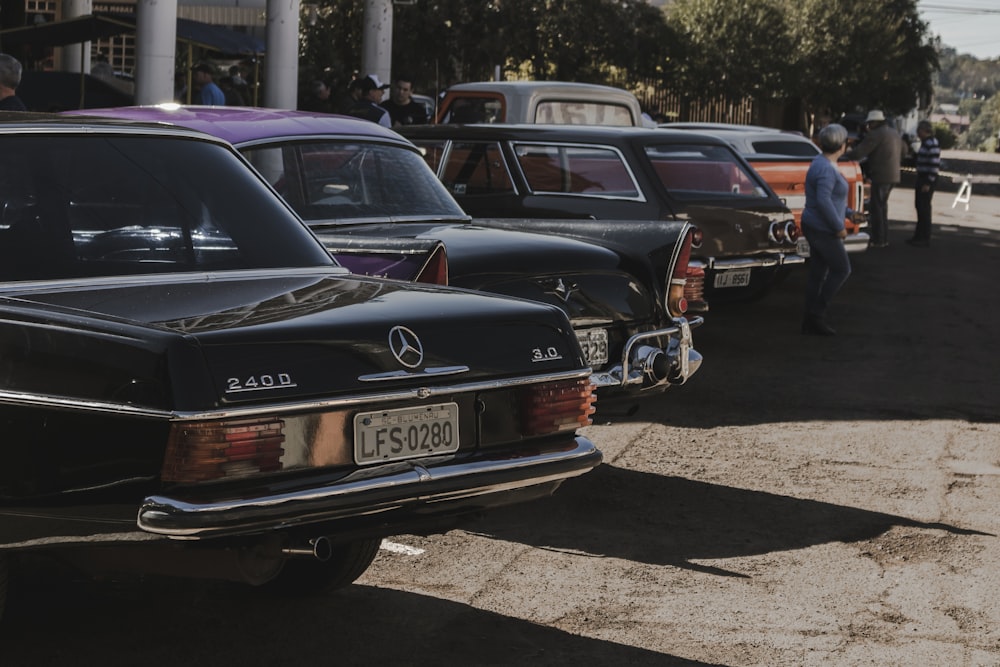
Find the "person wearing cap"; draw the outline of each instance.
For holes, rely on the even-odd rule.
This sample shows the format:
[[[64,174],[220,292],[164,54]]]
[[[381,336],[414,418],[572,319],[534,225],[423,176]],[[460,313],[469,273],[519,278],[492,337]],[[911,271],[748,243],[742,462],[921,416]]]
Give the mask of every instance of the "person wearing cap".
[[[225,94],[218,85],[213,82],[214,70],[209,64],[198,64],[192,68],[194,94],[191,100],[192,104],[223,106],[226,104]]]
[[[27,111],[27,107],[16,94],[16,89],[20,83],[22,71],[21,63],[15,58],[7,54],[0,54],[0,111]]]
[[[901,160],[906,150],[906,146],[896,130],[887,123],[884,114],[881,110],[870,110],[866,118],[867,131],[861,142],[846,153],[846,158],[854,160],[866,160],[866,173],[871,182],[870,214],[869,218],[871,239],[869,247],[880,248],[888,246],[888,199],[893,187],[900,182]]]
[[[380,106],[385,90],[389,88],[389,84],[383,84],[375,74],[370,74],[358,80],[357,87],[360,94],[359,100],[347,111],[348,115],[357,117],[377,123],[385,127],[391,127],[391,119],[388,111]]]

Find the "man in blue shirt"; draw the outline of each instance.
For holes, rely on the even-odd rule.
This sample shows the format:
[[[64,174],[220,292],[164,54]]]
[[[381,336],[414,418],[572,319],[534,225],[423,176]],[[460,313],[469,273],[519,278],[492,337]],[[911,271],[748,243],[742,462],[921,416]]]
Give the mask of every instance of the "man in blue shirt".
[[[918,122],[917,135],[922,141],[915,158],[916,175],[915,192],[915,205],[917,216],[917,221],[913,237],[906,242],[911,245],[918,247],[928,247],[930,242],[932,215],[932,200],[935,189],[940,167],[940,145],[934,134],[932,123],[926,119]]]
[[[219,86],[215,84],[213,80],[214,70],[209,64],[200,64],[192,67],[193,81],[193,86],[195,93],[191,100],[193,104],[225,106],[225,95]]]

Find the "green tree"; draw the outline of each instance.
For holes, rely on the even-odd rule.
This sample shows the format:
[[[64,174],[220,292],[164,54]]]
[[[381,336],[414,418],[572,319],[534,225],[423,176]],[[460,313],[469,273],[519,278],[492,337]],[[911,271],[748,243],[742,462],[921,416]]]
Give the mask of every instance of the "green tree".
[[[720,95],[730,99],[748,97],[778,99],[784,96],[787,86],[792,42],[786,22],[783,0],[678,0],[665,8],[667,24],[677,33],[680,44],[679,82],[683,88],[713,97]]]
[[[792,24],[798,37],[795,50],[797,94],[807,101],[807,107],[814,111],[827,110],[837,113],[878,108],[892,114],[901,114],[928,103],[932,92],[932,74],[938,67],[936,47],[928,35],[926,23],[920,20],[915,0],[886,0],[877,4],[866,0],[808,0],[804,2],[787,0],[790,11],[794,17]]]

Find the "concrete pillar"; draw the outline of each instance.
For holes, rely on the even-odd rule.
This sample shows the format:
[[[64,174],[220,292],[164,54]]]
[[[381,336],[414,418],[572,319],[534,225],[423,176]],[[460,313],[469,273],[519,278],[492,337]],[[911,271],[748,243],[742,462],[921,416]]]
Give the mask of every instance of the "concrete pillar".
[[[66,45],[62,47],[62,70],[77,73],[82,72],[89,73],[91,67],[90,42],[78,44]],[[92,0],[63,0],[63,19],[71,19],[92,14]]]
[[[263,106],[282,109],[295,109],[297,105],[299,46],[299,22],[300,0],[267,0],[266,49],[263,80],[264,92]]]
[[[144,105],[171,102],[174,98],[174,87],[177,11],[177,0],[138,0],[136,8],[136,70],[135,103]]]
[[[391,82],[391,64],[393,33],[393,9],[392,0],[365,0],[362,57],[362,76],[374,73],[385,83]]]

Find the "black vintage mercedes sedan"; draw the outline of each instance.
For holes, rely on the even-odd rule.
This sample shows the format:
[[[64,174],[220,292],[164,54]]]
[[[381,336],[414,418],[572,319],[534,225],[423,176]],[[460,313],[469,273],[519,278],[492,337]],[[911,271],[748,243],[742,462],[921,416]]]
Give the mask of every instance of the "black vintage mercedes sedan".
[[[549,303],[567,312],[601,395],[597,411],[607,414],[633,410],[644,398],[683,383],[698,369],[702,356],[694,349],[692,331],[703,320],[685,315],[692,288],[688,283],[688,262],[696,232],[687,222],[621,222],[613,228],[596,220],[521,220],[513,229],[510,220],[474,220],[461,209],[424,162],[418,148],[398,134],[370,122],[332,115],[269,109],[164,105],[79,111],[124,119],[171,123],[212,134],[233,143],[319,237],[340,262],[356,272],[438,282]]]
[[[174,127],[27,114],[0,116],[0,422],[0,602],[11,564],[30,551],[44,550],[92,572],[119,571],[214,577],[293,590],[343,586],[369,566],[384,535],[439,531],[491,507],[548,495],[565,480],[598,466],[602,453],[576,430],[590,423],[595,397],[581,348],[563,310],[550,305],[445,287],[361,276],[338,265],[307,227],[229,144],[206,135]]]
[[[586,218],[602,220],[609,231],[625,220],[686,221],[700,230],[699,243],[693,248],[689,284],[697,279],[694,274],[703,272],[706,304],[757,297],[767,292],[781,275],[784,267],[805,263],[805,258],[796,253],[797,230],[792,213],[739,153],[721,139],[699,133],[632,127],[521,124],[407,126],[399,131],[424,150],[426,160],[463,209],[475,218]]]

